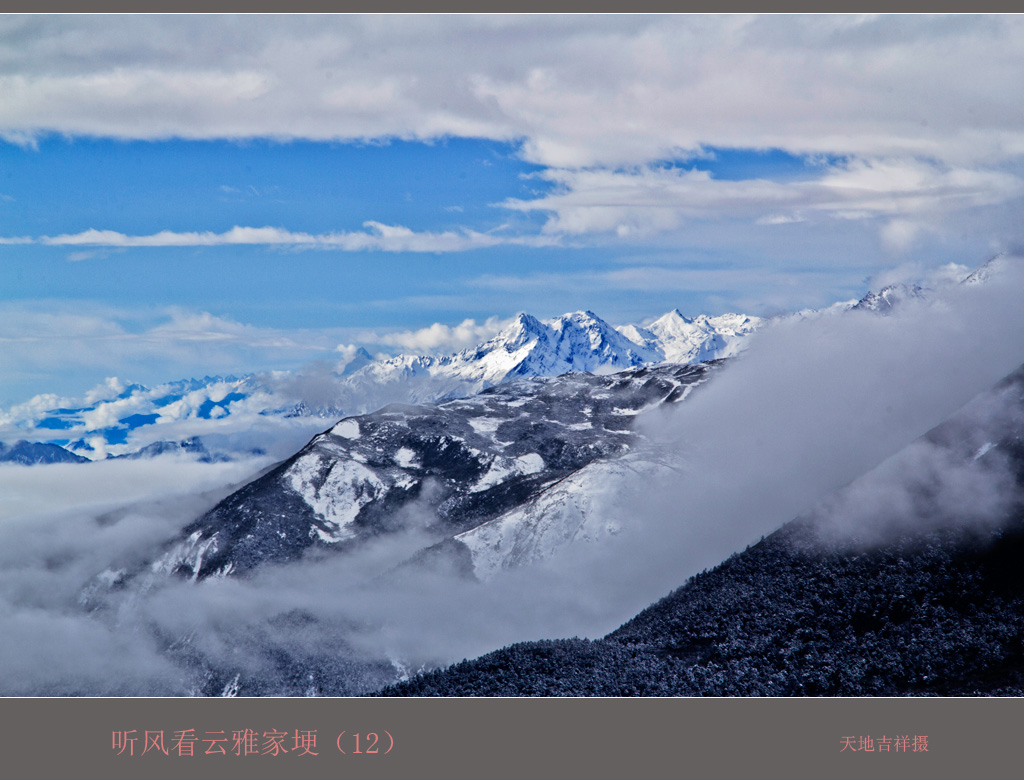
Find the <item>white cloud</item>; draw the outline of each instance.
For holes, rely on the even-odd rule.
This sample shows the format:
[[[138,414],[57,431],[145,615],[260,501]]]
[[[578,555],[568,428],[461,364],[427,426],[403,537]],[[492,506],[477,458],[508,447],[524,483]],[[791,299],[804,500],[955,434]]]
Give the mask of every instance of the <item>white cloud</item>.
[[[1024,21],[1014,16],[957,17],[829,16],[764,17],[728,16],[406,17],[143,17],[99,18],[84,16],[4,20],[0,35],[8,41],[0,86],[5,96],[0,125],[7,137],[29,137],[40,130],[137,138],[271,137],[336,139],[433,138],[449,135],[524,140],[529,159],[555,167],[636,164],[698,150],[704,145],[877,156],[910,155],[963,161],[1003,159],[1024,152],[1024,132],[1013,107],[1019,102]]]
[[[899,252],[952,212],[999,204],[1020,193],[1020,180],[1006,169],[1024,156],[1024,129],[1015,108],[1024,96],[1024,19],[1010,15],[938,17],[870,16],[425,16],[403,17],[10,17],[0,21],[0,40],[6,40],[1,78],[0,135],[24,143],[40,132],[139,138],[300,138],[356,141],[466,137],[519,142],[522,156],[547,168],[546,177],[560,188],[548,197],[505,203],[513,209],[549,211],[548,235],[603,233],[631,238],[674,229],[687,220],[723,215],[771,225],[811,218],[815,212],[848,218],[883,217],[885,245]],[[430,234],[368,221],[364,231],[312,235],[275,227],[236,227],[226,233],[165,231],[136,237],[101,228],[39,240],[67,246],[196,246],[243,244],[386,251],[445,252],[531,241],[461,230]],[[809,181],[715,181],[697,173],[650,168],[657,160],[701,158],[709,147],[777,150],[849,160]],[[0,239],[0,243],[27,243],[25,237]]]
[[[497,317],[491,317],[479,324],[474,319],[468,318],[454,326],[436,322],[426,328],[378,335],[374,333],[365,334],[367,342],[402,348],[417,353],[452,352],[474,346],[494,336],[508,322]]]
[[[552,238],[503,236],[469,230],[435,232],[425,231],[418,232],[405,227],[368,221],[363,224],[366,230],[320,234],[293,232],[279,227],[234,227],[224,233],[163,231],[149,235],[129,235],[111,230],[88,229],[79,233],[34,238],[18,238],[0,239],[0,243],[21,244],[36,243],[53,246],[139,247],[174,247],[248,245],[278,246],[353,251],[416,252],[429,253],[457,252],[506,244],[544,246],[556,243]],[[93,257],[93,253],[81,252],[68,257],[72,260],[84,260]]]
[[[695,150],[706,144],[871,156],[912,155],[964,161],[1001,159],[1024,151],[1024,132],[1014,109],[1021,94],[1022,20],[1013,16],[955,17],[836,16],[774,17],[721,16],[413,17],[178,17],[98,18],[84,16],[5,20],[0,35],[6,39],[0,124],[7,137],[27,139],[39,131],[131,137],[436,138],[444,135],[523,139],[528,157],[547,166],[631,165]]]
[[[674,230],[689,220],[731,218],[769,225],[808,220],[812,215],[848,219],[893,218],[883,229],[883,237],[892,248],[906,249],[918,231],[930,224],[938,225],[949,212],[1001,203],[1022,193],[1024,182],[1016,176],[1002,171],[953,168],[912,159],[854,160],[822,169],[815,178],[785,182],[764,179],[720,180],[697,168],[644,167],[624,170],[592,169],[549,169],[536,175],[556,185],[553,193],[529,200],[509,199],[500,205],[518,211],[540,211],[550,213],[544,232],[571,235],[612,232],[623,238]]]
[[[172,378],[208,374],[246,373],[272,367],[293,367],[332,354],[334,347],[347,332],[343,329],[283,329],[253,326],[203,312],[173,307],[157,310],[134,310],[59,301],[30,301],[0,303],[0,343],[5,357],[0,365],[0,387],[4,393],[0,404],[18,402],[27,397],[59,387],[66,392],[81,392],[104,377],[119,376],[132,381],[158,384]]]
[[[770,214],[755,220],[755,224],[760,225],[776,225],[797,223],[805,221],[805,218],[798,214],[787,215],[781,214]]]
[[[962,264],[950,263],[934,268],[926,268],[921,262],[905,263],[872,276],[869,287],[874,290],[893,284],[918,284],[927,289],[940,289],[958,283],[968,276],[974,269]]]

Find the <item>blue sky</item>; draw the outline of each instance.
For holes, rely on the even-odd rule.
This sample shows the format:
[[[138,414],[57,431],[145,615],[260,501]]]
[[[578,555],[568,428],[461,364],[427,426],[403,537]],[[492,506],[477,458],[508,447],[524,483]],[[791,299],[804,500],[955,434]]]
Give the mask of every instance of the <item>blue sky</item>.
[[[314,235],[363,231],[366,221],[403,226],[417,233],[476,232],[489,235],[539,237],[543,218],[501,207],[507,198],[533,199],[554,191],[554,185],[534,176],[542,167],[522,161],[516,144],[474,139],[444,138],[435,142],[393,141],[378,144],[272,140],[142,141],[48,136],[30,146],[0,144],[0,167],[5,174],[0,238],[74,236],[89,230],[113,231],[126,236],[150,236],[164,231],[224,233],[237,226],[268,227]],[[544,317],[582,306],[641,318],[678,305],[698,313],[717,313],[704,295],[729,295],[729,289],[644,290],[646,300],[636,305],[623,290],[542,290],[528,280],[584,272],[618,271],[649,265],[703,269],[727,268],[742,261],[741,248],[684,244],[675,236],[670,241],[605,242],[576,238],[551,246],[492,246],[455,252],[361,251],[281,245],[129,247],[88,242],[80,245],[9,244],[5,248],[4,300],[55,299],[142,308],[186,305],[261,326],[286,328],[418,326],[428,317],[483,318],[539,307]],[[782,151],[706,150],[699,159],[666,161],[665,169],[706,171],[721,180],[809,178],[820,166]],[[501,284],[495,279],[527,279],[518,291],[514,283]],[[856,278],[850,293],[859,292],[862,279]]]
[[[826,305],[888,280],[948,273],[1019,245],[1024,125],[1008,106],[1020,105],[1023,50],[1017,17],[338,17],[57,17],[0,18],[0,91],[0,350],[0,406],[40,393],[80,394],[109,376],[151,383],[190,375],[294,368],[359,343],[372,350],[459,349],[523,309],[542,317],[588,308],[615,324],[643,321],[676,307],[689,314],[741,311],[758,314]],[[448,342],[418,337],[437,322],[452,331]]]

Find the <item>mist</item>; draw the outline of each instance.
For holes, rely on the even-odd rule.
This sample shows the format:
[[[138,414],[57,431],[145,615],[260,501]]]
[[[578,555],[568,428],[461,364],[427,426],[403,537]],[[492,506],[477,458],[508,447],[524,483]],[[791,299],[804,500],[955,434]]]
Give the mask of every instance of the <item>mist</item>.
[[[711,567],[805,512],[908,446],[1024,362],[1024,274],[1014,262],[990,285],[958,286],[932,302],[909,301],[888,317],[865,312],[782,323],[759,333],[750,348],[679,406],[655,410],[639,422],[650,442],[650,458],[676,460],[679,469],[662,483],[625,480],[598,511],[622,530],[600,543],[571,546],[543,564],[509,572],[472,587],[416,582],[403,589],[395,584],[358,615],[368,620],[373,612],[388,616],[382,633],[364,639],[410,659],[455,661],[522,639],[604,635],[699,571]],[[890,467],[846,496],[847,505],[870,506],[864,495],[874,492],[876,508],[890,500],[889,531],[901,506],[900,522],[988,522],[998,518],[1016,497],[1013,480],[995,453],[965,466],[957,453],[940,442],[915,445]],[[877,512],[837,512],[833,528],[851,537],[884,537]],[[982,403],[973,413],[974,437],[957,446],[979,448],[1008,422]],[[940,487],[922,507],[894,500],[894,491],[912,492],[924,481]]]
[[[379,539],[350,554],[316,553],[299,562],[261,567],[248,575],[192,582],[142,573],[132,578],[120,572],[144,566],[240,472],[223,471],[200,499],[194,483],[119,507],[104,506],[98,491],[83,491],[83,508],[71,509],[75,486],[53,498],[61,510],[24,519],[9,512],[0,525],[0,691],[7,693],[187,693],[199,690],[204,667],[255,679],[281,674],[271,656],[279,653],[326,667],[339,658],[379,667],[377,676],[356,671],[347,692],[369,691],[388,676],[462,660],[517,641],[574,636],[600,637],[696,574],[808,511],[828,521],[831,534],[867,545],[882,540],[899,528],[950,523],[994,524],[1019,497],[1004,455],[993,443],[1020,418],[998,391],[979,397],[941,436],[918,439],[1024,362],[1024,274],[1014,262],[989,284],[955,287],[933,301],[909,301],[886,317],[860,312],[779,323],[758,333],[750,347],[677,406],[648,413],[638,423],[649,442],[632,456],[676,464],[668,479],[623,479],[594,510],[620,530],[598,542],[569,545],[551,559],[479,582],[441,569],[400,565],[430,541],[410,507],[401,533]]]
[[[0,649],[0,695],[151,695],[183,693],[181,671],[164,656],[155,636],[117,619],[115,601],[93,602],[90,594],[120,580],[128,570],[141,565],[162,545],[177,537],[183,526],[265,466],[266,458],[207,465],[170,457],[144,461],[105,461],[95,463],[0,467]]]

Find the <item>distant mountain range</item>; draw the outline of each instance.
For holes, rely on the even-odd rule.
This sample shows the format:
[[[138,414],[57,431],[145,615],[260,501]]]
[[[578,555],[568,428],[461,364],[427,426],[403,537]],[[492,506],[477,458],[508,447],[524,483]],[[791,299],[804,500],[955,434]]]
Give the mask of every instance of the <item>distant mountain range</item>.
[[[743,349],[747,339],[764,321],[747,315],[687,318],[675,309],[644,327],[629,325],[616,329],[591,312],[576,312],[545,321],[522,313],[493,338],[474,348],[443,356],[401,356],[375,361],[363,350],[329,378],[330,390],[315,403],[302,399],[295,376],[286,373],[182,380],[155,387],[111,382],[107,392],[92,403],[25,412],[20,418],[8,412],[8,425],[22,439],[45,433],[47,443],[88,459],[122,455],[145,457],[174,453],[218,460],[260,454],[271,448],[243,434],[248,424],[287,426],[307,430],[318,421],[371,411],[389,403],[429,403],[449,398],[464,397],[517,378],[557,376],[569,372],[608,373],[647,365],[699,362],[733,356]],[[172,430],[187,434],[175,439],[164,438]]]
[[[915,283],[896,283],[869,292],[858,301],[840,302],[826,308],[764,318],[741,314],[687,317],[676,309],[644,325],[612,326],[591,311],[572,312],[546,321],[521,312],[494,337],[473,348],[446,355],[406,355],[376,360],[361,347],[318,384],[315,399],[305,397],[302,373],[283,372],[180,380],[149,388],[112,379],[88,401],[48,407],[42,398],[0,412],[0,436],[21,446],[16,463],[50,463],[55,458],[77,463],[46,448],[28,456],[24,445],[36,443],[56,446],[89,461],[116,456],[149,457],[171,454],[217,461],[266,454],[284,458],[323,421],[370,412],[390,403],[428,403],[469,396],[512,379],[557,376],[568,372],[608,373],[642,366],[700,363],[739,355],[756,331],[776,320],[832,315],[855,309],[884,314],[910,300],[927,299],[934,291]],[[962,280],[963,284],[983,283],[1007,260],[999,255]]]
[[[932,291],[916,284],[893,284],[870,292],[858,301],[841,302],[827,308],[765,318],[739,314],[687,317],[675,309],[645,325],[612,326],[591,311],[580,311],[543,321],[522,312],[488,342],[448,355],[407,355],[375,360],[362,347],[318,384],[315,400],[304,397],[302,375],[286,372],[180,380],[153,387],[110,381],[90,402],[48,408],[36,402],[0,411],[0,434],[17,443],[19,456],[0,454],[0,462],[8,460],[25,464],[81,461],[57,453],[54,446],[87,461],[120,456],[142,458],[171,455],[214,462],[266,454],[283,458],[325,421],[368,412],[391,403],[422,404],[469,396],[512,379],[556,376],[570,372],[607,373],[643,366],[698,363],[732,357],[744,350],[755,331],[776,320],[832,315],[853,309],[884,314],[908,300],[927,298]],[[963,281],[969,284],[985,281],[1002,258],[995,258]],[[27,450],[28,444],[47,444],[45,449]]]
[[[60,463],[78,463],[89,462],[86,458],[79,456],[59,446],[48,443],[38,443],[21,440],[10,446],[0,443],[0,463],[15,463],[25,465],[30,465]]]

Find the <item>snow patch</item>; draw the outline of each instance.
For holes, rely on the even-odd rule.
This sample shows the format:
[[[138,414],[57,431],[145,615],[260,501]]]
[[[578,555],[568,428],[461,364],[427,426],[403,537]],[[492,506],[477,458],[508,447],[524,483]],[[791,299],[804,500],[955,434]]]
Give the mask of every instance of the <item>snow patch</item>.
[[[481,434],[493,434],[504,420],[503,418],[471,417],[467,420],[476,433]]]
[[[469,547],[475,575],[482,580],[490,579],[504,569],[526,565],[550,558],[568,544],[592,543],[619,533],[623,527],[622,519],[636,513],[624,501],[621,491],[623,480],[636,483],[656,479],[666,479],[679,468],[671,463],[629,456],[613,462],[596,461],[553,485],[534,499],[488,522],[453,537]]]
[[[514,458],[510,458],[499,456],[493,460],[488,470],[472,488],[469,492],[481,492],[516,477],[538,473],[544,469],[545,465],[542,457],[535,453],[530,453]]]
[[[351,418],[346,418],[338,423],[332,430],[332,434],[342,437],[354,440],[360,439],[361,434],[358,422]]]
[[[291,489],[303,498],[328,528],[327,533],[321,533],[322,529],[316,529],[323,541],[334,542],[353,537],[356,533],[349,526],[354,522],[362,507],[376,499],[383,491],[385,486],[371,469],[351,459],[326,461],[318,453],[311,453],[298,459],[289,470],[288,476]]]
[[[404,468],[408,468],[416,465],[417,459],[416,453],[412,450],[402,446],[394,455],[394,461],[400,466]]]

